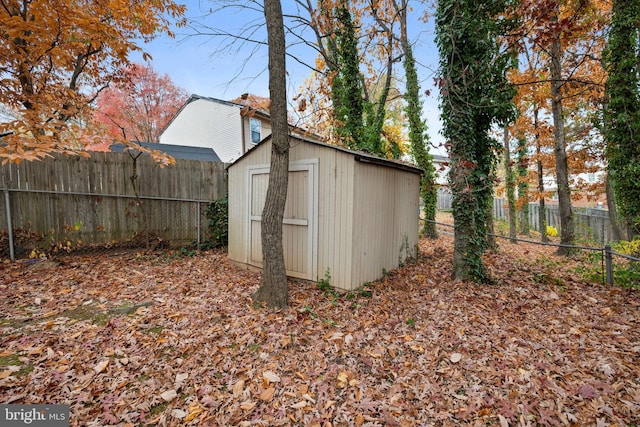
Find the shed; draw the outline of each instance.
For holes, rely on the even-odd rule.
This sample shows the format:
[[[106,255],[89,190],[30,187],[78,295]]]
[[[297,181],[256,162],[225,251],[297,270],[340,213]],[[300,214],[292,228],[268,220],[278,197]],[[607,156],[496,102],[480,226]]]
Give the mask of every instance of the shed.
[[[419,213],[420,170],[408,164],[384,159],[336,146],[292,136],[290,142],[289,183],[283,225],[283,243],[288,276],[314,281],[330,276],[330,284],[338,289],[353,290],[365,283],[380,278],[384,272],[399,267],[406,259],[417,256]],[[261,229],[261,217],[267,190],[271,148],[271,140],[268,136],[257,146],[242,156],[228,168],[229,202],[229,259],[242,265],[260,268],[262,264]]]

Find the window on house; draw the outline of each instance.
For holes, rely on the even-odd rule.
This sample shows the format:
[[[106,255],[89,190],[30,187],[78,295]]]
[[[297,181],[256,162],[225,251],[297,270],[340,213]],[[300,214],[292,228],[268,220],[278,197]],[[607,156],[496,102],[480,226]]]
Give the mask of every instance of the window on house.
[[[250,119],[251,141],[254,145],[255,144],[259,143],[261,139],[261,123],[258,119],[252,118]]]

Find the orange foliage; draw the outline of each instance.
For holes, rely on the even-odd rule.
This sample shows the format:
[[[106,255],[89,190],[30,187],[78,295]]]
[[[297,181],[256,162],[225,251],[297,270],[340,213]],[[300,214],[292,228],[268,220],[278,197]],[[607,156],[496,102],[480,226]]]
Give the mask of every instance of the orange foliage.
[[[159,32],[170,33],[170,19],[180,19],[186,8],[170,0],[143,2],[124,0],[111,0],[107,2],[72,0],[33,0],[28,2],[5,0],[0,11],[0,67],[3,87],[0,91],[0,102],[15,112],[20,117],[12,122],[0,124],[0,133],[8,133],[0,149],[0,158],[3,162],[39,159],[51,152],[75,153],[84,146],[96,142],[96,136],[88,136],[82,121],[88,116],[90,103],[99,91],[112,81],[123,79],[122,71],[129,63],[129,55],[135,51],[141,51],[139,40],[149,41]]]
[[[243,93],[240,97],[230,100],[230,102],[242,105],[244,105],[253,109],[262,110],[268,112],[271,106],[271,102],[270,98],[248,93]]]
[[[332,81],[337,71],[335,61],[336,18],[334,12],[341,2],[337,0],[318,0],[315,7],[305,10],[310,14],[309,22],[315,33],[325,35],[317,39],[318,55],[315,61],[315,71],[303,82],[295,99],[302,108],[296,108],[297,124],[325,137],[330,143],[343,144],[333,130],[339,124],[333,116],[332,103]],[[393,3],[389,0],[355,0],[348,3],[359,42],[361,68],[363,72],[367,100],[375,104],[382,91],[382,83],[386,76],[389,57],[393,57],[395,62],[401,57],[397,35],[398,18]],[[388,146],[397,143],[401,148],[407,139],[406,133],[394,128],[400,124],[397,117],[389,117],[395,114],[390,110],[397,109],[396,100],[392,95],[387,102],[387,116],[390,121],[384,123],[383,137]],[[392,85],[396,84],[398,80],[393,80]]]
[[[151,67],[137,64],[125,68],[123,73],[126,80],[112,85],[97,96],[97,108],[94,115],[95,124],[104,128],[109,136],[130,141],[151,142],[159,142],[159,136],[171,119],[188,98],[188,94],[182,89],[176,86],[167,75],[160,76]]]
[[[553,147],[554,139],[550,108],[551,94],[548,68],[549,64],[548,47],[555,35],[559,33],[564,53],[562,99],[566,123],[566,137],[569,171],[573,177],[585,173],[591,173],[604,169],[601,134],[593,127],[594,113],[598,111],[603,97],[606,74],[601,65],[601,54],[606,40],[604,30],[610,18],[610,3],[598,0],[585,1],[523,0],[518,11],[522,18],[520,32],[522,36],[518,43],[521,61],[520,69],[511,71],[509,78],[519,89],[515,101],[520,111],[520,116],[510,130],[515,137],[526,139],[530,147],[530,165],[541,160],[546,175],[552,176],[555,167]],[[587,186],[578,179],[574,179],[572,185],[575,190],[586,190],[589,197],[602,193],[604,184]],[[556,23],[552,18],[554,8],[560,2],[559,19]],[[537,186],[537,173],[531,173],[532,189]],[[540,154],[536,153],[536,144],[541,146]],[[576,193],[575,197],[581,197],[585,194]],[[539,198],[542,194],[533,194]]]

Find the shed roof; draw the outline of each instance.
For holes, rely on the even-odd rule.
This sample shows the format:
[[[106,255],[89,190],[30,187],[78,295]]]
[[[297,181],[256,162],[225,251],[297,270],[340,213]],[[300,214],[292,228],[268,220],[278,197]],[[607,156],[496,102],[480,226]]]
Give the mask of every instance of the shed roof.
[[[316,145],[332,149],[353,155],[356,161],[375,164],[383,166],[407,171],[418,174],[422,174],[422,171],[414,165],[403,161],[383,158],[364,152],[349,149],[344,147],[323,142],[294,135],[290,135],[290,139],[295,139]],[[252,149],[249,150],[227,167],[228,168],[236,164],[249,155],[256,147],[261,145],[272,138],[271,133]]]
[[[183,146],[179,145],[144,142],[135,142],[143,147],[161,151],[177,159],[206,161],[217,162],[221,162],[221,160],[212,148],[204,147]],[[123,152],[125,148],[125,144],[112,144],[109,149],[113,152]]]

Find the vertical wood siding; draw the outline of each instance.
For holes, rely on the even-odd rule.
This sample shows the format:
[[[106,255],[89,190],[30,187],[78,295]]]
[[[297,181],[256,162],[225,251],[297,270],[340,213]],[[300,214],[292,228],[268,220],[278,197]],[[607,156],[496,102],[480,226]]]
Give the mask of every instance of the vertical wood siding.
[[[354,242],[351,257],[354,268],[352,275],[353,283],[362,283],[377,279],[382,276],[383,269],[389,271],[399,266],[408,256],[415,256],[415,249],[418,242],[419,175],[392,168],[357,162],[356,167],[354,222],[353,236]]]
[[[383,268],[389,270],[398,266],[399,260],[403,260],[400,254],[400,247],[406,240],[412,251],[418,243],[419,175],[393,168],[356,162],[354,154],[292,138],[289,161],[293,163],[313,159],[317,160],[318,176],[317,238],[315,247],[317,263],[316,273],[311,279],[317,281],[329,273],[332,286],[343,289],[353,289],[365,282],[379,278]],[[251,239],[260,236],[246,225],[249,213],[248,184],[248,168],[269,165],[271,144],[268,140],[229,168],[229,185],[230,233],[229,258],[238,262],[249,263],[249,256],[259,256],[248,246]],[[301,206],[308,195],[304,194],[305,182],[309,178],[305,173],[295,172],[291,175],[285,217],[292,218],[294,212],[301,217],[312,215]],[[310,246],[298,236],[294,238],[294,227],[285,223],[284,233],[287,269],[302,269],[301,262],[308,254],[304,251]]]

